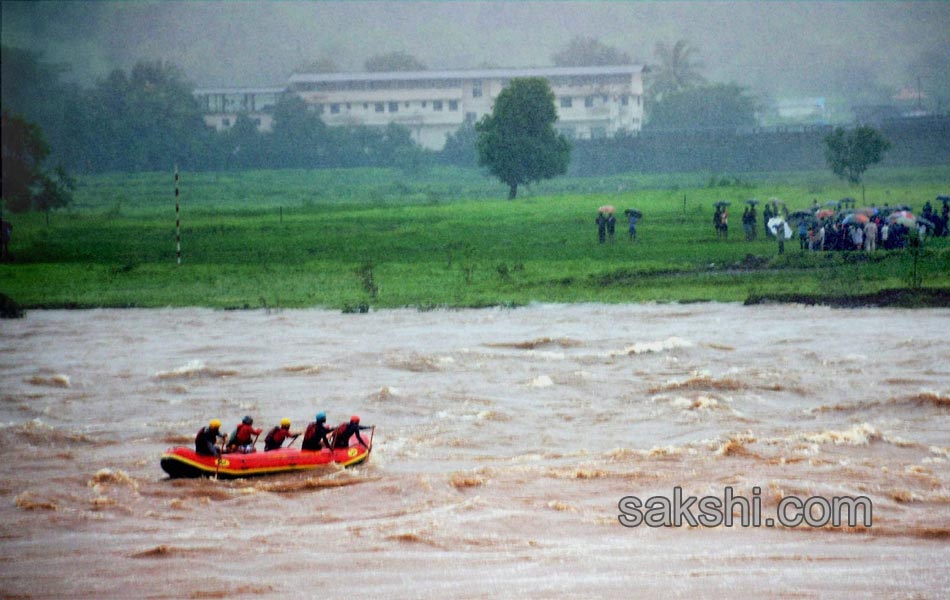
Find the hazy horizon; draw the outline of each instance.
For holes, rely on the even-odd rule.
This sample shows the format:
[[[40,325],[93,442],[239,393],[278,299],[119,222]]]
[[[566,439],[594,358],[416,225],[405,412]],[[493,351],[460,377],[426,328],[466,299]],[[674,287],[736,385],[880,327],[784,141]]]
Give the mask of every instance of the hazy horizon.
[[[70,79],[88,86],[117,68],[128,70],[139,60],[167,60],[181,67],[189,81],[199,87],[284,85],[294,67],[328,57],[343,71],[361,71],[367,57],[399,50],[411,54],[433,69],[552,65],[551,57],[576,36],[593,37],[644,64],[653,63],[655,43],[688,40],[697,50],[703,73],[711,82],[739,83],[761,97],[842,96],[857,101],[889,96],[902,88],[920,85],[932,95],[946,94],[947,74],[939,74],[950,52],[950,1],[786,2],[777,1],[653,2],[360,2],[26,2],[2,1],[2,43],[39,52],[46,61],[70,64]],[[921,56],[937,56],[937,68],[922,65]]]

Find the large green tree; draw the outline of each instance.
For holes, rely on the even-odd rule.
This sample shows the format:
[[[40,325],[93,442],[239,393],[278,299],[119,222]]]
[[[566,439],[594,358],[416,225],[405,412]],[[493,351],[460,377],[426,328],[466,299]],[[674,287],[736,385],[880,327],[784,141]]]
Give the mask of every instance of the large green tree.
[[[570,145],[567,139],[553,128],[557,118],[554,95],[547,81],[542,78],[514,78],[497,97],[491,114],[485,115],[476,125],[478,136],[477,147],[479,165],[487,167],[491,173],[509,186],[509,199],[515,199],[519,185],[551,178],[566,172],[570,158]]]
[[[713,85],[688,89],[666,95],[653,105],[645,128],[655,130],[691,129],[695,130],[710,129],[728,129],[733,130],[739,127],[750,127],[756,124],[755,110],[757,101],[741,87],[735,84],[717,84]]]
[[[603,43],[595,38],[578,36],[571,39],[567,46],[551,57],[554,64],[560,67],[605,66],[627,64],[632,63],[629,55]]]
[[[71,191],[74,186],[73,181],[62,168],[57,168],[51,174],[43,169],[43,163],[49,154],[49,147],[39,126],[3,110],[0,125],[2,129],[2,175],[0,179],[0,192],[4,206],[14,212],[24,212],[30,210],[47,210],[67,205],[72,200]]]
[[[874,128],[869,126],[863,126],[850,130],[838,127],[825,137],[825,154],[826,160],[833,173],[853,184],[860,184],[863,175],[870,165],[880,162],[883,158],[884,154],[890,147],[890,142]]]

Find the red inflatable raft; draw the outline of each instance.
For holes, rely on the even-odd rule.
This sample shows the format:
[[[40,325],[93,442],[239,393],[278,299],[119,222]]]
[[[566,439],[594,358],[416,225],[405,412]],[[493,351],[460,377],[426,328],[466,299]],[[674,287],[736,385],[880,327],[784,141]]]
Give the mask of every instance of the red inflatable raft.
[[[290,447],[266,452],[259,451],[246,454],[240,453],[223,453],[219,460],[212,456],[197,454],[193,448],[181,446],[170,448],[164,452],[161,458],[161,467],[171,478],[189,478],[205,476],[215,476],[229,479],[316,469],[322,466],[332,463],[347,467],[363,463],[368,457],[372,447],[372,431],[368,441],[368,447],[359,443],[355,435],[351,438],[349,447],[330,450],[308,451]]]

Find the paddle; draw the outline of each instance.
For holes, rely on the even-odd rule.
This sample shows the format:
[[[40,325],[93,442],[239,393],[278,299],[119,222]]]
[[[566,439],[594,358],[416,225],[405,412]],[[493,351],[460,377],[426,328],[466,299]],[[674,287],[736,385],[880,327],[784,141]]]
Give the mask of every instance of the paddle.
[[[221,458],[220,454],[216,458],[215,464],[216,466],[214,480],[218,479],[219,470],[220,468]],[[221,446],[220,453],[224,452],[226,442],[226,438],[222,434],[221,439]]]
[[[292,438],[292,440],[290,444],[288,444],[287,448],[289,448],[293,445],[300,434],[298,434],[291,436]]]

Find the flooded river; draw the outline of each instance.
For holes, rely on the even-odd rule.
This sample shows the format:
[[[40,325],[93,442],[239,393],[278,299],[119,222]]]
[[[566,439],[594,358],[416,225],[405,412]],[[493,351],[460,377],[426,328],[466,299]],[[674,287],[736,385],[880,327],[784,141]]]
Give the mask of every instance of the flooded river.
[[[948,597],[950,586],[950,310],[835,310],[821,307],[699,305],[540,305],[517,309],[441,311],[390,310],[361,315],[314,310],[224,312],[198,309],[31,311],[24,320],[0,321],[0,469],[0,596],[40,598],[325,598],[728,597],[744,589],[759,597]],[[266,429],[288,416],[299,430],[321,410],[335,423],[357,414],[377,428],[370,462],[356,468],[231,481],[167,479],[158,462],[167,446],[193,445],[194,433],[211,418],[220,418],[228,432],[247,413]],[[621,498],[673,497],[675,487],[687,496],[723,498],[726,490],[761,503],[762,514],[771,517],[786,498],[866,498],[873,506],[873,524],[758,527],[621,525]]]

